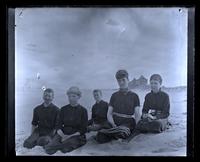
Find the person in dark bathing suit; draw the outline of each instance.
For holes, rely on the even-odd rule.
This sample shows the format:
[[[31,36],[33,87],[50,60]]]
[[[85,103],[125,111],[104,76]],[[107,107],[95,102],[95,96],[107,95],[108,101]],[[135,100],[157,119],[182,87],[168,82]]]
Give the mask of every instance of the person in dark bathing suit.
[[[49,144],[45,146],[45,150],[47,154],[53,154],[57,152],[59,150],[64,153],[66,153],[78,148],[86,144],[86,137],[85,133],[87,132],[88,118],[87,109],[82,106],[78,102],[81,96],[81,92],[78,87],[71,87],[67,92],[69,103],[68,105],[62,107],[60,111],[59,116],[57,123],[57,132],[53,139]]]
[[[93,131],[97,131],[103,128],[111,128],[111,124],[107,121],[108,103],[102,100],[102,91],[98,89],[96,89],[93,91],[93,95],[96,102],[92,107],[92,116],[88,123],[88,132]]]
[[[131,132],[135,129],[136,123],[136,121],[133,115],[138,116],[139,114],[139,108],[140,104],[138,95],[135,93],[129,90],[128,85],[129,81],[128,76],[128,74],[126,70],[119,70],[116,74],[115,76],[117,80],[118,84],[120,88],[119,91],[116,92],[112,94],[109,105],[107,116],[109,122],[112,126],[111,131],[115,133],[110,133],[109,128],[107,132],[107,130],[99,131],[97,134],[96,138],[97,142],[102,143],[108,142],[114,139],[118,139],[120,138],[125,139],[130,136]]]
[[[59,110],[59,108],[52,103],[54,97],[54,93],[52,89],[49,88],[45,90],[43,94],[43,98],[44,102],[40,105],[35,108],[34,108],[33,112],[32,127],[32,132],[30,136],[24,141],[23,146],[30,149],[36,146],[36,145],[43,146],[47,145],[50,142],[54,135],[56,131],[56,121],[58,116]]]

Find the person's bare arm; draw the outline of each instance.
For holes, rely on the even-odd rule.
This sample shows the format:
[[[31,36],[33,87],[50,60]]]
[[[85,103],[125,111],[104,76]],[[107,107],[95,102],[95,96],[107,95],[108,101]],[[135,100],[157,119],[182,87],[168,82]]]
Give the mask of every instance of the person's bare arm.
[[[52,133],[54,136],[56,132],[56,129],[54,129]]]
[[[65,135],[61,129],[58,129],[57,132],[58,135],[62,137],[66,136]]]
[[[75,133],[70,135],[65,135],[61,129],[57,130],[58,135],[61,136],[62,139],[60,140],[63,141],[73,136],[80,135],[80,133],[78,132]]]
[[[116,123],[115,125],[112,114],[113,112],[113,107],[111,106],[108,107],[107,117],[108,121],[112,124],[113,127],[116,127]]]
[[[60,140],[63,141],[71,137],[76,135],[80,135],[80,133],[78,132],[75,133],[70,135],[65,135],[61,129],[57,130],[58,135],[60,135],[62,139]]]
[[[75,133],[70,135],[64,135],[64,136],[61,141],[63,142],[64,141],[69,138],[73,136],[80,135],[80,133],[78,132]]]
[[[149,118],[152,120],[156,120],[157,119],[156,116],[152,116],[149,112],[147,115],[148,119]]]
[[[140,108],[138,105],[136,108],[135,106],[135,116],[136,124],[137,124],[141,117]]]
[[[148,117],[148,113],[142,113],[142,119],[144,119]]]

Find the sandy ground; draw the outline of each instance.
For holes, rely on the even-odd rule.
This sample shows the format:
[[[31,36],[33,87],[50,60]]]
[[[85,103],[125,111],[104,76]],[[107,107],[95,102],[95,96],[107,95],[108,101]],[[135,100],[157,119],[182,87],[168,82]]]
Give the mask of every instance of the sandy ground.
[[[169,93],[171,105],[170,116],[170,122],[172,123],[172,127],[164,132],[159,134],[141,134],[134,138],[131,142],[127,144],[123,143],[119,140],[104,144],[97,144],[95,140],[91,137],[95,135],[95,131],[86,135],[88,140],[86,144],[80,148],[69,153],[64,154],[59,151],[52,156],[186,156],[186,138],[187,98],[187,93],[186,89],[173,89],[167,92]],[[33,149],[29,149],[23,148],[23,142],[30,134],[31,128],[32,112],[34,107],[42,102],[41,95],[41,91],[34,90],[29,92],[17,91],[16,96],[16,155],[31,155],[48,156],[41,147],[37,146]],[[83,96],[80,101],[81,104],[88,109],[88,114],[90,118],[91,115],[91,107],[94,102],[91,90],[83,90]],[[68,103],[65,94],[65,92],[59,93],[55,90],[55,98],[54,103],[60,107]],[[144,97],[147,92],[148,91],[134,90],[139,96],[141,104],[141,109],[144,99]],[[105,101],[109,101],[110,96],[115,91],[111,90],[104,90],[103,93]]]

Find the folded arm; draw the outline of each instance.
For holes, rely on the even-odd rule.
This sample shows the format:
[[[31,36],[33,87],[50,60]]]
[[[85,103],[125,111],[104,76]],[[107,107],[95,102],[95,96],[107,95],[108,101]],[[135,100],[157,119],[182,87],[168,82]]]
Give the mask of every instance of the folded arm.
[[[74,133],[70,135],[65,135],[61,129],[59,129],[58,131],[57,129],[57,133],[60,137],[61,135],[61,140],[62,142],[71,137],[76,135],[80,135],[80,133],[78,132]]]
[[[113,107],[111,106],[108,107],[107,118],[109,122],[110,122],[113,127],[116,127],[116,124],[114,122],[112,112],[113,114]]]
[[[137,124],[141,117],[140,108],[138,105],[136,108],[135,106],[135,115],[134,113],[135,117],[136,123]]]

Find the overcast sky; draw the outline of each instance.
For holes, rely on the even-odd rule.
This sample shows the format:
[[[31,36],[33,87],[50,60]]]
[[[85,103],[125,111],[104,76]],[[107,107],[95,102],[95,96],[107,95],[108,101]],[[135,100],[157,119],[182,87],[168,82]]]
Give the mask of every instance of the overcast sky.
[[[125,69],[129,72],[131,81],[134,77],[138,78],[141,74],[148,78],[154,73],[162,74],[164,86],[174,86],[187,85],[187,9],[171,8],[81,8],[25,8],[27,9],[17,8],[16,12],[15,49],[16,53],[15,57],[16,61],[16,86],[19,87],[27,84],[31,84],[36,87],[44,85],[47,87],[69,87],[74,85],[84,89],[105,88],[117,88],[115,74],[118,69]]]

